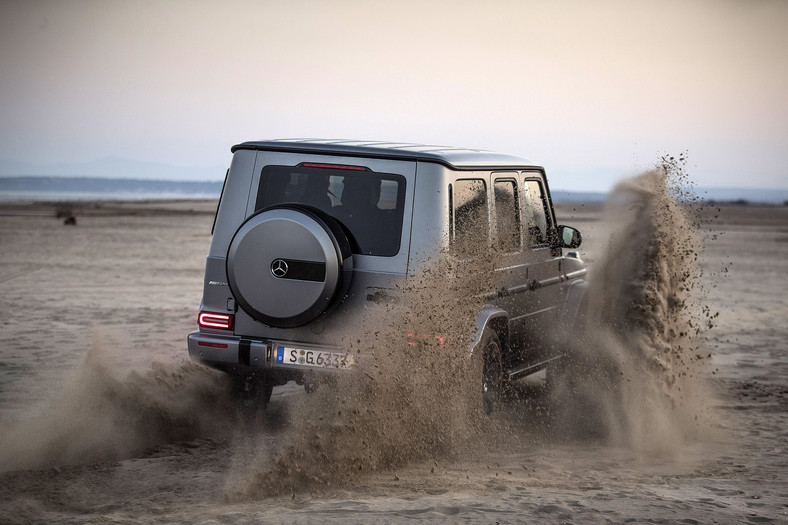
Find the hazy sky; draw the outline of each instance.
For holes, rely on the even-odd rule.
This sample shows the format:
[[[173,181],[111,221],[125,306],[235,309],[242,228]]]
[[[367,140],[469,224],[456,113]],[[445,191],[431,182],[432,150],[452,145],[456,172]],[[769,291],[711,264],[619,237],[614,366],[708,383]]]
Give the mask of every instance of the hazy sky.
[[[608,189],[617,177],[654,164],[661,154],[689,151],[691,174],[699,185],[788,188],[788,1],[523,1],[449,2],[365,1],[265,2],[0,0],[0,157],[40,163],[86,161],[109,156],[196,166],[217,166],[219,179],[230,160],[229,146],[245,140],[286,137],[362,138],[478,147],[524,156],[546,165],[554,188]]]

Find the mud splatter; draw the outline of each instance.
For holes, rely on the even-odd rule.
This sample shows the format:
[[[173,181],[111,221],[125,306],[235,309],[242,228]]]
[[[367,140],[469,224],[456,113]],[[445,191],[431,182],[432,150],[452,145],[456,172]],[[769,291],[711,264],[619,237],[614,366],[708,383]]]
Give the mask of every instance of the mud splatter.
[[[466,320],[480,301],[479,292],[484,286],[479,280],[456,280],[457,268],[446,263],[429,269],[396,292],[397,303],[377,313],[379,317],[368,319],[362,332],[348,338],[347,347],[363,356],[356,371],[322,387],[319,393],[303,399],[292,411],[292,426],[283,440],[289,444],[276,452],[263,448],[244,470],[231,477],[227,487],[227,498],[235,501],[272,495],[346,485],[366,473],[392,469],[416,461],[452,458],[466,450],[470,443],[480,435],[480,423],[490,424],[482,412],[478,393],[480,383],[468,351],[472,333]],[[362,353],[370,349],[367,360]]]
[[[704,378],[710,355],[702,335],[712,325],[710,310],[702,305],[698,259],[702,246],[687,203],[679,204],[675,197],[685,197],[690,194],[679,186],[683,172],[677,170],[677,163],[663,163],[660,168],[619,183],[611,193],[604,218],[611,232],[607,246],[590,271],[590,287],[584,323],[579,329],[580,337],[569,342],[569,356],[559,374],[559,386],[553,394],[554,411],[565,432],[578,437],[602,437],[615,444],[623,444],[645,453],[670,453],[684,440],[694,438],[709,428],[711,399]]]
[[[671,192],[670,165],[621,183],[612,194],[607,218],[613,232],[603,254],[595,256],[585,325],[578,326],[573,338],[547,340],[570,351],[564,367],[550,371],[552,391],[546,409],[550,421],[522,422],[522,415],[505,410],[492,417],[481,413],[481,362],[467,350],[479,336],[470,327],[493,280],[492,256],[485,249],[472,263],[439,261],[391,295],[396,300],[347,340],[347,347],[361,355],[372,347],[372,359],[362,360],[357,372],[323,385],[317,395],[296,397],[287,411],[289,422],[272,448],[264,438],[255,449],[255,435],[249,438],[253,456],[235,462],[224,489],[228,499],[235,501],[350,484],[366,473],[390,470],[415,462],[460,460],[483,444],[486,450],[530,423],[557,438],[576,437],[599,439],[649,453],[670,453],[680,443],[703,433],[708,399],[701,377],[708,353],[704,351],[701,337],[710,315],[697,300],[697,257],[700,246],[694,226]],[[38,468],[57,464],[98,462],[127,457],[159,444],[239,431],[225,376],[191,364],[154,366],[145,374],[124,374],[107,364],[100,342],[95,342],[81,366],[74,371],[59,394],[0,436],[0,469]]]
[[[667,166],[621,183],[613,192],[608,217],[613,233],[602,257],[597,257],[584,321],[569,340],[549,334],[533,334],[569,350],[563,366],[550,370],[552,388],[548,410],[552,419],[545,431],[561,437],[594,438],[649,454],[666,454],[676,450],[676,445],[702,434],[708,414],[708,398],[701,374],[706,356],[702,349],[702,319],[705,313],[691,293],[698,280],[697,258],[700,246],[694,227],[670,190],[671,166]],[[504,434],[514,432],[521,416],[503,412],[491,418],[482,413],[480,403],[480,361],[469,356],[470,343],[477,335],[468,329],[492,280],[492,259],[489,254],[477,257],[472,267],[442,261],[401,290],[399,308],[392,308],[368,326],[365,335],[349,342],[351,348],[363,341],[373,347],[374,359],[364,364],[356,374],[341,378],[333,388],[303,400],[293,411],[292,427],[283,441],[289,444],[278,450],[264,449],[227,483],[227,498],[236,501],[323,487],[342,486],[371,471],[389,470],[414,461],[456,459],[482,445],[487,449]],[[417,333],[428,345],[407,345],[402,335]]]
[[[229,400],[226,378],[218,373],[187,362],[179,365],[154,363],[147,373],[127,373],[114,369],[99,336],[94,335],[93,343],[83,361],[66,379],[62,388],[40,405],[29,410],[25,418],[3,430],[0,436],[0,471],[20,469],[35,469],[67,464],[88,464],[125,458],[160,444],[188,440],[203,435],[220,433],[232,423],[233,407]]]

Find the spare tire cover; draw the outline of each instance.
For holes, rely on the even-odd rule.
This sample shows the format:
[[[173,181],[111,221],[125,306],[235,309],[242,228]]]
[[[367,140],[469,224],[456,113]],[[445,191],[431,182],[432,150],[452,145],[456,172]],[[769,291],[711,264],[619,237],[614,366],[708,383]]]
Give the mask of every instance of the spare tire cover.
[[[352,260],[349,241],[338,223],[322,211],[303,205],[278,205],[261,211],[252,216],[239,227],[230,244],[226,260],[229,287],[240,307],[254,318],[270,326],[281,327],[299,326],[307,323],[329,309],[348,288],[352,273]]]

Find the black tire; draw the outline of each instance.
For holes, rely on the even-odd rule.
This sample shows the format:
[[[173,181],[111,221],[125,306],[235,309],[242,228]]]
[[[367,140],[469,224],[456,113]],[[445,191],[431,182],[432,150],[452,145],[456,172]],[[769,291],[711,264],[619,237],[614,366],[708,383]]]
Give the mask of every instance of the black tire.
[[[271,399],[274,383],[266,378],[260,378],[252,376],[232,376],[231,383],[231,391],[233,396],[245,410],[251,412],[264,411],[267,407]]]
[[[498,411],[504,398],[508,383],[508,379],[503,366],[503,355],[500,340],[496,332],[486,327],[479,347],[481,363],[480,369],[481,377],[481,407],[483,412],[488,415]]]

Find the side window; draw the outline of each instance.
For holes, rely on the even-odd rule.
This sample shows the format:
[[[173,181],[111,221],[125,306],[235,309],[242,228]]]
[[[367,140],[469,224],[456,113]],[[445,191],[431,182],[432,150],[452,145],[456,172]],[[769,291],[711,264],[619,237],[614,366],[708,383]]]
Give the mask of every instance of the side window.
[[[452,221],[454,234],[452,248],[457,255],[464,257],[470,257],[482,250],[486,251],[488,244],[488,210],[487,193],[485,181],[481,179],[473,179],[469,180],[459,180],[453,185],[451,197],[452,205]]]
[[[508,253],[519,252],[521,244],[520,221],[518,206],[518,198],[516,181],[511,179],[499,179],[494,181],[494,194],[497,232],[496,247],[503,252]]]
[[[548,243],[547,231],[548,227],[546,203],[545,195],[541,183],[536,180],[525,180],[525,199],[523,211],[523,218],[529,239],[529,245],[533,247],[542,246]]]

